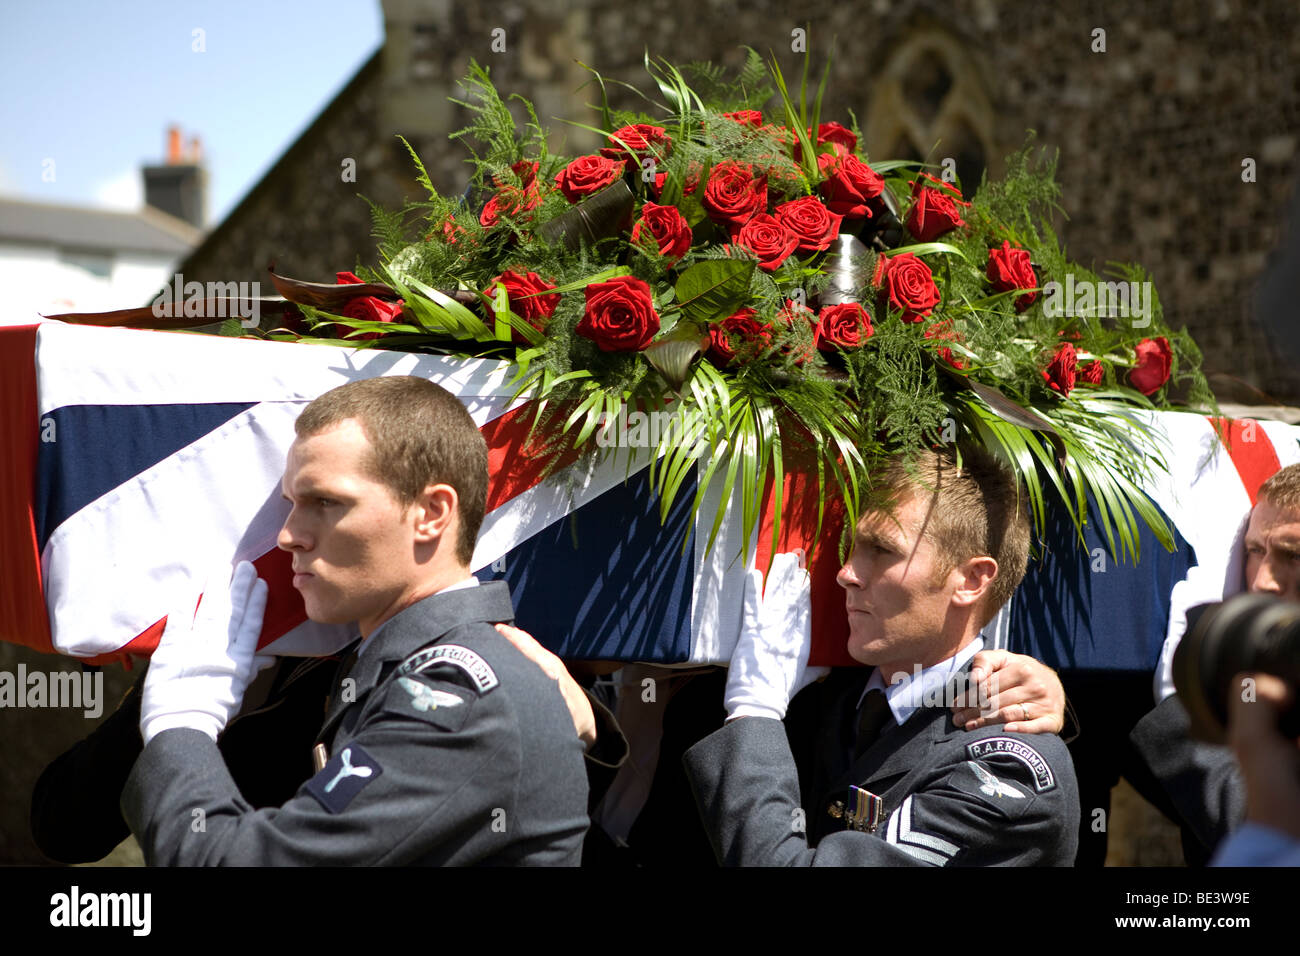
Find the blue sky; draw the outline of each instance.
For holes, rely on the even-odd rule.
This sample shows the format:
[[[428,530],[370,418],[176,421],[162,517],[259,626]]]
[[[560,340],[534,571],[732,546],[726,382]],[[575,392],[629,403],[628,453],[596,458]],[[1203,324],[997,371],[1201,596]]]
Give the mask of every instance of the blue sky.
[[[178,122],[186,138],[200,136],[209,177],[208,224],[219,222],[383,42],[383,21],[379,0],[4,0],[0,20],[0,139],[0,196],[134,210],[141,204],[140,166],[164,160],[167,125]]]

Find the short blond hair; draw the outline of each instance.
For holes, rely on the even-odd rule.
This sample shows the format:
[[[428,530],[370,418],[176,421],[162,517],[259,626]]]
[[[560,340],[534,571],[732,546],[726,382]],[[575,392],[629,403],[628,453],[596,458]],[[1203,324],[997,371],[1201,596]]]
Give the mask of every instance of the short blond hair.
[[[931,501],[924,532],[934,544],[940,558],[936,576],[941,578],[972,557],[992,556],[999,567],[983,603],[980,626],[985,626],[1010,598],[1026,573],[1030,544],[1030,526],[1018,479],[1003,463],[979,446],[961,446],[961,467],[953,450],[923,450],[910,460],[894,459],[872,484],[876,501],[896,502],[911,495]]]
[[[1294,464],[1285,467],[1274,473],[1259,489],[1257,499],[1265,500],[1278,509],[1300,509],[1300,464]]]

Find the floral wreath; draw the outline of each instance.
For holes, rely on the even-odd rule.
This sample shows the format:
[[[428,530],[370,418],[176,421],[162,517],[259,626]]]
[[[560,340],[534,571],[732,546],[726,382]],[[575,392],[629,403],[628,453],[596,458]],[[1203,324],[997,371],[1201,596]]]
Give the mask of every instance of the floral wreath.
[[[795,462],[816,471],[822,501],[841,494],[849,514],[858,514],[874,469],[887,459],[962,438],[974,439],[1009,463],[1025,486],[1036,526],[1045,525],[1045,490],[1054,488],[1082,537],[1091,498],[1113,554],[1138,552],[1137,515],[1171,548],[1172,531],[1139,487],[1146,471],[1165,466],[1140,412],[1170,406],[1173,388],[1192,406],[1215,408],[1193,339],[1166,326],[1153,290],[1137,320],[1101,297],[1061,308],[1060,289],[1152,289],[1139,266],[1110,263],[1111,281],[1068,259],[1050,223],[1059,197],[1054,158],[1028,144],[1008,159],[1005,178],[983,182],[968,202],[954,175],[935,176],[918,163],[867,160],[856,124],[820,120],[825,78],[809,106],[807,70],[796,102],[777,65],[752,52],[734,77],[711,63],[680,68],[645,58],[658,95],[643,113],[612,110],[600,74],[599,127],[605,146],[576,158],[553,155],[531,102],[514,95],[529,119],[521,129],[483,67],[473,64],[463,86],[472,123],[451,136],[471,144],[474,173],[463,197],[442,196],[411,150],[427,198],[395,212],[372,205],[380,258],[376,268],[339,273],[334,287],[273,276],[278,288],[304,315],[275,330],[238,332],[284,339],[508,359],[517,366],[517,394],[537,401],[537,440],[558,462],[567,452],[596,453],[619,407],[672,412],[676,426],[659,437],[651,474],[665,516],[695,462],[706,462],[694,508],[715,474],[722,475],[723,496],[708,543],[711,548],[736,481],[742,482],[744,527],[758,527],[762,489]]]

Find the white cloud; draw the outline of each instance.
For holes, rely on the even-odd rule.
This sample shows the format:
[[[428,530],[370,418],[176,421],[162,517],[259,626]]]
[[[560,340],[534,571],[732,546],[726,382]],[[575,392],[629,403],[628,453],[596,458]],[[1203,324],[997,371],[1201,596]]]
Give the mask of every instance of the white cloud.
[[[143,188],[139,169],[129,169],[113,178],[102,182],[95,188],[94,197],[96,204],[109,208],[132,212],[140,210],[143,205]]]

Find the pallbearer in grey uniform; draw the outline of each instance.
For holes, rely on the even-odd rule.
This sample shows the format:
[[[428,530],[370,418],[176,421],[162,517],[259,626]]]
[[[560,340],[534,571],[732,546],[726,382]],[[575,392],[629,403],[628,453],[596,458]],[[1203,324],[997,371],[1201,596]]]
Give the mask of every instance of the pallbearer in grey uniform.
[[[267,592],[250,564],[239,565],[230,584],[208,589],[197,612],[174,614],[151,662],[142,695],[141,730],[146,744],[123,793],[123,811],[150,864],[315,865],[489,864],[577,865],[587,825],[584,747],[575,728],[592,726],[590,705],[569,677],[551,678],[492,627],[514,617],[509,591],[503,583],[480,585],[468,570],[485,507],[488,475],[485,443],[466,410],[453,395],[425,380],[386,376],[345,385],[311,402],[297,422],[281,490],[292,506],[278,544],[293,555],[294,582],[313,621],[358,623],[362,637],[353,667],[339,676],[317,744],[319,772],[280,808],[252,810],[236,788],[214,743],[260,665],[255,653]]]
[[[1071,865],[1076,851],[1080,809],[1072,761],[1060,738],[1064,707],[1047,710],[1027,685],[998,700],[1005,726],[955,727],[949,717],[954,697],[968,694],[971,665],[984,644],[980,632],[1009,598],[1026,570],[1029,528],[1015,480],[985,453],[965,448],[960,472],[950,454],[923,452],[914,478],[898,463],[876,484],[888,497],[859,518],[852,551],[837,579],[846,592],[850,656],[871,668],[838,671],[789,700],[808,681],[809,579],[793,555],[777,555],[763,589],[761,575],[751,574],[742,635],[732,660],[727,688],[728,724],[685,753],[686,766],[718,859],[736,865]]]

